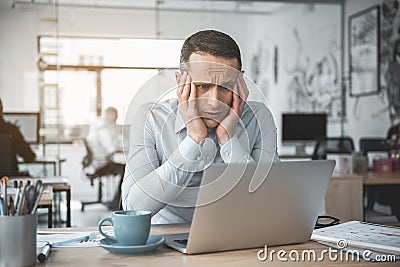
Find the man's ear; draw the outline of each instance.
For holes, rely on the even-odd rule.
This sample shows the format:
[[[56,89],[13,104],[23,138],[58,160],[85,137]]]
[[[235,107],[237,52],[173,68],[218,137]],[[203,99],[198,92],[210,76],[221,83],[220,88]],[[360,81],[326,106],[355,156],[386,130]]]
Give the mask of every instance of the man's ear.
[[[177,84],[178,86],[180,84],[181,76],[182,78],[181,72],[180,74],[177,70],[177,72],[175,72],[175,76]]]

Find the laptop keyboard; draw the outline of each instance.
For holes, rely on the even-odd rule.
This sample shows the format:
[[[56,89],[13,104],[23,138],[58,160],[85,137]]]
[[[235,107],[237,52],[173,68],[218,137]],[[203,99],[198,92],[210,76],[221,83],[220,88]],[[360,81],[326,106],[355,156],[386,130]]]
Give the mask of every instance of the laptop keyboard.
[[[173,241],[182,245],[187,246],[188,240],[189,239],[177,239],[179,240],[175,240]]]

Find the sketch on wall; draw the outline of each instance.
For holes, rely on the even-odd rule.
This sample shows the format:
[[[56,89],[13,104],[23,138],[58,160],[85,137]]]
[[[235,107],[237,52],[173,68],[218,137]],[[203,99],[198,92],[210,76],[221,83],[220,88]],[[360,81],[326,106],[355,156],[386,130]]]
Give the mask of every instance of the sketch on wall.
[[[382,5],[381,36],[381,49],[380,53],[381,61],[381,85],[385,90],[387,95],[389,116],[391,121],[398,120],[400,119],[400,0],[385,0]]]
[[[251,70],[253,81],[260,89],[264,96],[268,96],[270,92],[270,88],[271,86],[272,80],[270,75],[264,75],[271,72],[272,68],[271,60],[272,62],[273,53],[270,45],[269,44],[268,40],[264,40],[263,42],[259,42],[257,48],[256,53],[253,54],[251,62]]]
[[[287,86],[289,97],[289,107],[291,112],[326,112],[331,123],[340,122],[341,116],[345,116],[344,109],[342,112],[342,90],[339,65],[334,53],[340,48],[333,39],[330,46],[326,51],[325,55],[317,59],[311,60],[312,54],[306,54],[303,48],[303,42],[297,28],[294,28],[293,33],[295,37],[297,49],[296,61],[294,65],[290,67],[287,71],[290,77],[290,81]]]
[[[379,4],[360,11],[349,16],[348,20],[349,55],[349,72],[350,78],[349,82],[350,96],[355,97],[366,96],[380,93],[380,78],[379,49],[380,45],[379,38],[379,30],[380,12]]]
[[[280,120],[280,114],[292,112],[300,113],[323,112],[328,114],[329,124],[335,124],[333,131],[337,129],[345,114],[343,106],[345,99],[342,94],[341,77],[341,34],[340,30],[341,12],[341,5],[331,6],[312,4],[287,4],[286,8],[282,8],[276,15],[266,16],[255,16],[254,25],[265,25],[261,27],[255,27],[253,34],[254,38],[251,45],[253,50],[250,62],[251,70],[251,76],[253,80],[263,92],[270,103],[279,126]]]

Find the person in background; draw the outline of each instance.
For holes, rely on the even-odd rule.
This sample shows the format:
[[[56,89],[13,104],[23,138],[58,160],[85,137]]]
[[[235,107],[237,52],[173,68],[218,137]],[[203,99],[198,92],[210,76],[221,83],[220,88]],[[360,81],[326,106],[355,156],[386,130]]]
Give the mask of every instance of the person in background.
[[[12,141],[12,155],[9,155],[11,158],[11,164],[12,168],[11,173],[7,174],[5,173],[1,175],[21,175],[18,171],[17,162],[17,155],[21,157],[26,161],[33,161],[36,157],[35,153],[34,153],[29,145],[25,140],[18,127],[10,123],[8,123],[4,120],[3,111],[3,104],[0,98],[0,134],[6,134],[11,135]],[[4,160],[2,158],[8,155],[3,155],[2,154],[0,160]]]
[[[122,150],[122,144],[121,133],[120,129],[116,123],[118,116],[117,110],[113,106],[106,109],[104,117],[97,121],[90,129],[88,134],[86,138],[88,144],[93,153],[93,160],[91,165],[94,169],[98,169],[108,164],[113,153]]]
[[[114,152],[122,151],[122,134],[120,128],[116,123],[118,116],[117,108],[110,107],[105,110],[105,116],[95,123],[90,129],[86,139],[87,143],[93,154],[92,161],[89,167],[93,172],[97,172],[103,175],[111,174],[112,175],[119,175],[121,178],[120,185],[124,175],[125,165],[113,161],[112,156]],[[118,208],[120,196],[120,186],[119,186],[113,200],[109,205],[110,210]]]

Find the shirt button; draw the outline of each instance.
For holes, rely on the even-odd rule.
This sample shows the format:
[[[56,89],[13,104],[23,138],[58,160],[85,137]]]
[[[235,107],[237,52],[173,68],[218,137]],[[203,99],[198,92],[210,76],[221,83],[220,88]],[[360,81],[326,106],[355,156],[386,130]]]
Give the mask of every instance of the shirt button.
[[[206,156],[206,159],[207,161],[210,160],[210,156]]]

